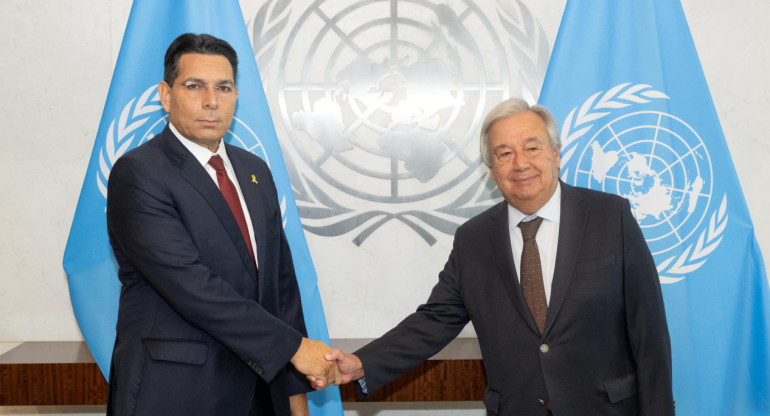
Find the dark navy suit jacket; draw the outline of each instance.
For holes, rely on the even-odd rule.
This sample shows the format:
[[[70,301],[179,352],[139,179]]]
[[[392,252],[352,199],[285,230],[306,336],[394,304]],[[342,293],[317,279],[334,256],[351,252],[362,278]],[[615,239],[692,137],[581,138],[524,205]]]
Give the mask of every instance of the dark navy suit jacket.
[[[268,384],[277,415],[288,414],[288,396],[310,390],[304,378],[288,363],[306,334],[297,281],[288,244],[282,226],[282,217],[272,176],[262,160],[247,151],[224,144],[241,188],[254,227],[259,268],[258,278],[247,247],[235,219],[219,189],[199,162],[166,127],[158,136],[121,157],[114,165],[109,180],[107,207],[108,232],[118,265],[122,285],[116,338],[111,367],[108,415],[248,415],[258,380]]]
[[[561,215],[556,262],[544,333],[540,334],[520,289],[512,255],[509,232],[507,204],[502,202],[459,227],[456,233],[452,252],[427,302],[388,333],[356,352],[363,364],[369,394],[394,378],[435,354],[457,335],[468,321],[472,321],[479,340],[488,383],[484,401],[489,415],[546,415],[544,403],[548,397],[555,416],[596,415],[633,415],[664,416],[673,415],[670,343],[660,285],[655,264],[627,200],[612,195],[561,184]]]

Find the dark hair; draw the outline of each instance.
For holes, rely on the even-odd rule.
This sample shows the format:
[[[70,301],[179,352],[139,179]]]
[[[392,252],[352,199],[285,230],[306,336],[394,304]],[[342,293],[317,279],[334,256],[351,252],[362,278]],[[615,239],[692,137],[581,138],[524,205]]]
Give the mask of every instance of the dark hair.
[[[171,86],[176,78],[179,74],[179,60],[182,55],[191,53],[209,55],[217,55],[224,56],[231,63],[233,74],[233,81],[237,80],[237,75],[238,59],[235,51],[230,44],[223,40],[207,34],[202,34],[198,35],[190,33],[186,33],[177,37],[170,45],[166,52],[164,60],[164,81]]]

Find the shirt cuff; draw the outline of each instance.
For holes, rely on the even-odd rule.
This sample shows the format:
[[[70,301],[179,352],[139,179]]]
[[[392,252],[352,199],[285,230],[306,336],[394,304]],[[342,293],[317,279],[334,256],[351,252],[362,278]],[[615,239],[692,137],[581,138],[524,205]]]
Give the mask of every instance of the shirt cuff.
[[[365,378],[363,378],[354,381],[354,387],[355,387],[360,398],[367,398],[369,393],[367,387]]]

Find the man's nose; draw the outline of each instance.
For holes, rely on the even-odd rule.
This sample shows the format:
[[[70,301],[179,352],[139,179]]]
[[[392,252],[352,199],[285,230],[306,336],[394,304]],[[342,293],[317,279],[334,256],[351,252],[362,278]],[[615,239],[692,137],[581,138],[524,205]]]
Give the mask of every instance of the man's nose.
[[[202,98],[202,103],[205,108],[217,108],[218,104],[218,97],[214,86],[206,86]]]
[[[523,154],[515,154],[512,161],[511,160],[512,169],[517,170],[517,171],[526,169],[529,165],[529,161],[527,157]]]

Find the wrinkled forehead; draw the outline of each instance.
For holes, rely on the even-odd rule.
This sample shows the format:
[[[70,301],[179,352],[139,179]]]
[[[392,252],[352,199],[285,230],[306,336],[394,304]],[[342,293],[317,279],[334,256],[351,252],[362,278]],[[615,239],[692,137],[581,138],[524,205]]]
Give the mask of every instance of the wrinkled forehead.
[[[488,133],[490,147],[495,148],[499,146],[520,146],[536,144],[542,145],[550,142],[548,132],[544,123],[537,118],[537,120],[529,119],[521,119],[517,117],[510,117],[505,119],[501,119],[491,126]]]

